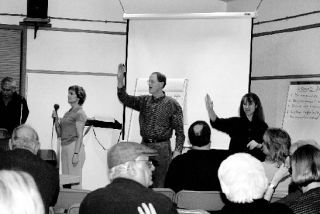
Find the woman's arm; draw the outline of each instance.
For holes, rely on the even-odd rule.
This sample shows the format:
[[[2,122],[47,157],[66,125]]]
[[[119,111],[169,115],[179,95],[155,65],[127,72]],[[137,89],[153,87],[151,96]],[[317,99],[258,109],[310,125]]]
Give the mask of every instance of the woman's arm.
[[[84,132],[85,122],[83,121],[76,121],[76,126],[77,136],[78,136],[75,144],[74,155],[73,153],[72,163],[73,165],[77,165],[79,161],[79,155],[80,149],[82,145],[83,141],[83,130]]]
[[[277,170],[272,179],[264,195],[264,199],[268,201],[271,201],[271,199],[276,188],[281,181],[285,178],[290,175],[288,168],[289,167],[284,164],[282,164],[278,170]]]
[[[54,120],[54,124],[56,132],[58,137],[61,137],[61,131],[60,118],[58,116],[56,111],[54,110],[53,109],[52,117]]]

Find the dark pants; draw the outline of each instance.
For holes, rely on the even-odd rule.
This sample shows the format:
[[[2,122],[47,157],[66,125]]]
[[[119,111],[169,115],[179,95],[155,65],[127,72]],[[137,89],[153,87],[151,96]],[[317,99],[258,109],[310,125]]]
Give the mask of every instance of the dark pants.
[[[153,183],[152,187],[155,188],[163,188],[164,186],[165,179],[168,169],[169,165],[171,161],[172,157],[171,145],[170,140],[165,141],[153,143],[147,143],[143,142],[141,143],[151,148],[157,150],[158,154],[158,156],[150,157],[150,159],[153,163],[155,167],[155,169],[153,172]]]

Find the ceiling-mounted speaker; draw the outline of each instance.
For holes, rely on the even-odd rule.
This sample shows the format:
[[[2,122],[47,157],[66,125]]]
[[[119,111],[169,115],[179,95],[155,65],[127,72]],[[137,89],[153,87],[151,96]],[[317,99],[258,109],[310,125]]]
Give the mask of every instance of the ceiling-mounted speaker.
[[[27,17],[30,18],[40,18],[44,19],[48,18],[47,14],[48,10],[48,0],[28,0],[27,3]]]

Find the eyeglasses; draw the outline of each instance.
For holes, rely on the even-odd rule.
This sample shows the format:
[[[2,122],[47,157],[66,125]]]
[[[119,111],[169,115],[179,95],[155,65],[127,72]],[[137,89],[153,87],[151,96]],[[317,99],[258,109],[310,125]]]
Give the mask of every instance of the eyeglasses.
[[[1,88],[2,91],[7,92],[12,91],[12,88]]]
[[[145,162],[147,166],[151,169],[151,168],[155,166],[153,165],[152,161],[146,160],[134,160],[137,161],[141,161]]]

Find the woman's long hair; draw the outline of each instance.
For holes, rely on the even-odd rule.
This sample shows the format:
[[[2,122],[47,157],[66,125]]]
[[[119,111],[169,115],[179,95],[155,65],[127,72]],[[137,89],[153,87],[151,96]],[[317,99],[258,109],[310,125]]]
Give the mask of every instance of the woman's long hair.
[[[252,120],[258,120],[265,121],[263,110],[260,99],[259,98],[255,93],[249,92],[242,97],[239,109],[239,113],[241,118],[246,118],[246,115],[243,108],[243,104],[246,102],[253,103],[256,105],[256,108],[253,115]]]

